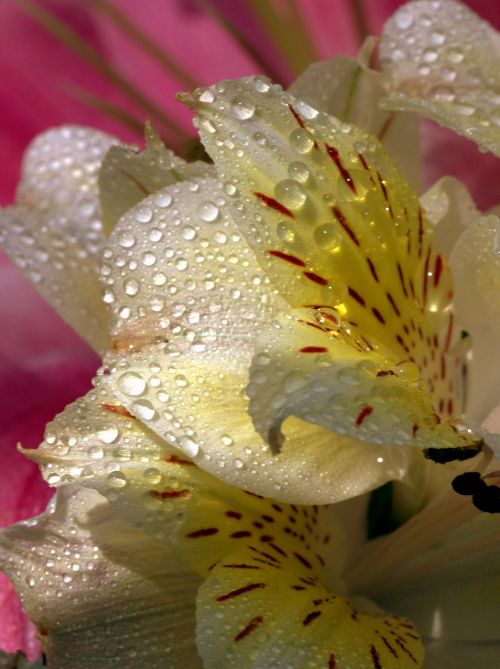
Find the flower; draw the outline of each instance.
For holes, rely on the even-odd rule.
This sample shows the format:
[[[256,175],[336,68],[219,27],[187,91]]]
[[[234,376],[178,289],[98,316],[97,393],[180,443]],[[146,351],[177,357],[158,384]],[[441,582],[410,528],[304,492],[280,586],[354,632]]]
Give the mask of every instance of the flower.
[[[474,640],[495,639],[495,597],[483,602],[491,613],[475,627],[472,607],[452,616],[450,584],[470,579],[473,596],[492,577],[499,523],[478,510],[494,511],[497,473],[483,441],[459,424],[464,383],[463,372],[468,336],[454,339],[449,273],[440,251],[432,250],[430,229],[414,195],[374,138],[284,93],[261,77],[207,87],[184,99],[199,110],[198,126],[225,185],[221,185],[211,166],[182,163],[149,131],[147,152],[136,156],[128,148],[112,147],[99,170],[103,231],[112,231],[104,253],[105,302],[111,306],[112,346],[92,392],[70,407],[49,426],[43,446],[31,456],[43,464],[48,482],[64,486],[55,508],[33,530],[20,526],[4,532],[3,544],[15,583],[52,590],[61,601],[92,580],[92,555],[102,584],[129,584],[140,600],[123,615],[123,600],[110,597],[105,635],[132,638],[143,627],[152,576],[157,585],[152,626],[170,626],[172,611],[193,602],[197,579],[182,578],[186,599],[175,601],[171,584],[181,568],[167,556],[172,549],[180,563],[206,579],[197,596],[198,646],[205,666],[257,666],[274,655],[276,666],[349,666],[420,666],[423,649],[413,623],[381,611],[351,592],[382,593],[383,601],[422,617],[422,633],[445,638],[469,631]],[[59,251],[58,237],[83,209],[93,220],[98,167],[109,140],[74,128],[48,134],[33,151],[19,210],[6,213],[15,255],[22,258],[26,243],[20,222],[47,216],[47,200],[23,195],[47,189],[43,156],[56,149],[71,160],[50,162],[64,188],[48,180],[59,200],[51,212],[47,249]],[[406,487],[406,512],[414,516],[373,548],[349,571],[339,505],[317,509],[303,504],[334,502],[368,491],[390,479],[401,479]],[[468,278],[457,285],[458,317],[480,324],[476,339],[496,326],[488,293],[498,280],[498,261],[489,247],[499,220],[492,216],[472,223],[455,244],[452,258]],[[86,272],[79,304],[62,302],[60,286],[67,278],[58,267],[49,294],[71,319],[97,314],[89,334],[94,342],[106,340],[106,320],[92,306],[96,268],[87,239],[76,236],[75,252]],[[46,644],[53,662],[64,664],[75,645],[75,629],[94,622],[101,604],[81,596],[85,611],[57,623]],[[429,214],[444,245],[452,208],[467,195],[449,182],[427,196]],[[80,633],[80,662],[131,662],[139,646],[108,647],[86,632]],[[471,472],[454,480],[460,497],[447,486],[460,467],[427,483],[435,467],[407,446],[422,446],[437,461],[474,456]],[[429,593],[417,580],[422,572],[439,584],[445,631],[429,625]],[[97,490],[140,531],[136,533],[94,494],[66,487],[74,482]],[[30,553],[37,532],[43,564],[31,563],[28,575],[15,564]],[[166,656],[148,640],[140,650],[151,666],[163,666]],[[54,627],[54,617],[33,600],[31,606],[40,626]],[[471,284],[482,288],[472,319],[467,299]],[[75,524],[79,528],[60,556],[55,546]],[[250,360],[249,413],[242,395]],[[148,559],[137,580],[137,546]],[[31,271],[36,271],[44,253],[27,256]],[[188,632],[184,658],[194,658],[193,638]],[[480,402],[468,413],[482,421],[485,405]],[[102,556],[126,572],[109,572]],[[295,604],[288,614],[281,607],[292,596]],[[85,168],[72,162],[75,145]],[[249,336],[249,327],[259,323],[259,337]],[[192,626],[194,610],[188,606],[185,621]],[[492,448],[499,446],[477,426]],[[271,458],[265,443],[280,454]],[[457,573],[446,573],[457,559]]]

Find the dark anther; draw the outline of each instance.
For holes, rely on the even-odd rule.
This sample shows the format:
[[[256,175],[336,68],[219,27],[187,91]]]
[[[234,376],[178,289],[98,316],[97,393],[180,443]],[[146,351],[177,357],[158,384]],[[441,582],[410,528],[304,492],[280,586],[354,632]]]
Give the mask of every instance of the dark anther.
[[[486,488],[475,494],[472,499],[474,506],[481,511],[489,513],[500,513],[500,488],[493,485],[491,486],[486,486]]]
[[[461,495],[473,495],[481,493],[487,486],[485,482],[483,481],[479,472],[466,472],[456,477],[452,482],[452,487],[455,492]]]
[[[439,464],[445,464],[454,461],[463,461],[476,456],[481,451],[483,443],[480,442],[476,445],[470,446],[443,448],[428,448],[424,450],[425,457]]]

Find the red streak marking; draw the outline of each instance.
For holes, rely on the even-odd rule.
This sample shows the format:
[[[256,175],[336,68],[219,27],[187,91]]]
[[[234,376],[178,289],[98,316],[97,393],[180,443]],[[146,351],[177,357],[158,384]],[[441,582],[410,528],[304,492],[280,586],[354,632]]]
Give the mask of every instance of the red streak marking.
[[[314,323],[313,323],[299,319],[298,322],[301,323],[305,324],[309,326],[319,330],[323,332],[324,331],[322,327]]]
[[[325,347],[315,346],[308,346],[300,349],[299,352],[306,353],[323,353],[328,351],[329,350]]]
[[[230,510],[225,512],[226,517],[227,517],[238,520],[242,518],[242,513]]]
[[[302,622],[303,625],[306,626],[308,625],[322,614],[322,612],[320,611],[313,611],[308,614],[307,615]]]
[[[386,186],[379,172],[377,172],[378,179],[385,199],[388,205],[391,217],[395,217],[394,216],[391,204],[388,195]]]
[[[348,287],[348,292],[350,296],[362,306],[365,307],[366,303],[363,297],[356,291],[350,287]]]
[[[402,289],[405,297],[408,297],[408,295],[406,287],[402,270],[401,266],[399,262],[397,262],[397,269]]]
[[[331,322],[337,326],[339,321],[338,321],[337,317],[332,314],[322,311],[320,311],[319,314],[322,318]]]
[[[210,536],[214,535],[218,533],[218,528],[202,528],[204,529],[197,530],[187,534],[186,537],[189,538],[197,538]]]
[[[386,296],[387,298],[396,315],[399,316],[401,315],[400,311],[395,302],[393,297],[392,296],[388,291],[386,294]]]
[[[370,652],[375,669],[383,669],[383,667],[380,661],[380,657],[378,652],[374,645],[370,645]]]
[[[264,620],[262,616],[257,616],[252,619],[247,625],[247,626],[243,629],[235,636],[234,640],[237,642],[244,638],[254,631],[262,624]]]
[[[328,669],[336,669],[336,662],[335,655],[332,653],[329,658],[328,663]]]
[[[221,566],[225,568],[238,569],[249,569],[258,570],[262,569],[258,566],[243,564],[225,564]]]
[[[380,142],[383,140],[385,136],[393,122],[395,117],[395,113],[391,112],[388,116],[377,136]]]
[[[413,282],[411,278],[409,280],[410,293],[411,292],[413,298],[416,299],[416,296]]]
[[[454,321],[454,315],[450,314],[449,322],[445,342],[444,351],[447,352],[449,348],[451,341],[453,327]]]
[[[188,465],[193,465],[194,463],[190,461],[182,459],[174,455],[172,455],[164,459],[164,461],[171,464]]]
[[[415,437],[418,430],[419,430],[419,425],[415,423],[414,422],[412,429],[412,436]]]
[[[223,595],[216,597],[216,601],[221,602],[234,598],[252,591],[257,589],[261,589],[266,587],[266,583],[252,583],[235,590],[229,592]]]
[[[373,407],[369,405],[365,405],[361,410],[356,420],[356,427],[360,427],[366,418],[374,411],[374,407]]]
[[[311,564],[308,560],[298,553],[297,552],[293,552],[294,556],[306,567],[310,569],[312,569],[312,565]]]
[[[301,259],[289,254],[276,250],[267,251],[269,255],[279,258],[297,266],[305,267],[305,263]]]
[[[447,412],[449,416],[452,416],[454,407],[453,406],[453,402],[450,398],[450,400],[448,400],[447,408]]]
[[[367,257],[366,259],[372,275],[375,281],[379,282],[379,280],[377,272],[375,267],[371,259]]]
[[[397,658],[399,656],[398,655],[394,648],[393,648],[385,637],[381,635],[381,639],[392,655]]]
[[[303,273],[305,277],[314,282],[318,284],[323,286],[328,285],[328,280],[312,272],[306,271],[303,272]]]
[[[372,308],[372,312],[373,314],[380,323],[385,324],[385,320],[381,314],[376,308]]]
[[[242,531],[238,531],[234,532],[229,536],[232,538],[238,539],[241,538],[246,538],[252,536],[252,532],[243,530]]]
[[[254,195],[264,204],[269,207],[290,218],[294,218],[294,214],[287,208],[277,200],[266,195],[260,192],[254,192]]]
[[[352,191],[356,194],[356,188],[351,176],[349,172],[345,168],[342,164],[338,151],[335,147],[325,144],[326,149],[329,156],[335,163],[342,177]]]
[[[431,248],[429,247],[424,266],[423,283],[423,302],[425,306],[427,300],[428,286],[428,276],[429,264],[430,260]]]
[[[135,418],[126,408],[120,405],[116,405],[104,403],[100,406],[107,411],[129,418]]]
[[[423,213],[421,208],[419,208],[418,215],[419,224],[418,235],[418,246],[419,244],[418,255],[420,259],[422,252],[423,230]]]
[[[415,657],[402,641],[398,638],[396,638],[396,642],[401,649],[411,658],[414,663],[418,663]]]
[[[335,216],[345,231],[349,236],[354,243],[358,246],[360,246],[360,243],[357,237],[353,231],[350,227],[341,211],[335,206],[331,208]]]
[[[443,264],[443,260],[441,256],[442,255],[437,255],[435,262],[434,275],[434,286],[437,287],[439,283],[444,265]]]
[[[278,546],[275,544],[271,542],[269,542],[269,546],[271,547],[277,552],[284,557],[287,557],[287,553]]]
[[[167,490],[161,492],[155,491],[151,491],[150,494],[153,497],[160,499],[170,499],[190,497],[191,493],[188,489],[184,489],[179,491]]]
[[[303,120],[297,112],[292,105],[289,104],[288,106],[296,121],[301,128],[305,128],[305,125]]]
[[[395,372],[391,370],[381,370],[375,375],[378,377],[392,376],[396,376]]]
[[[446,361],[444,355],[441,355],[440,364],[441,362],[440,369],[441,379],[443,379],[444,380],[446,376]]]
[[[364,169],[369,171],[369,167],[363,154],[359,152],[358,153],[358,157],[364,168]]]

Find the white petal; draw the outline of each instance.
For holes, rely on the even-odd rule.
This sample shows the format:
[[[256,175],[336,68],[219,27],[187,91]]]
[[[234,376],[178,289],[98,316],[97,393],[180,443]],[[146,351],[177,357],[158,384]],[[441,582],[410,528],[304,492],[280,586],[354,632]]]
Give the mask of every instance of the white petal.
[[[149,124],[145,124],[146,149],[141,152],[136,146],[120,145],[111,147],[104,160],[99,175],[99,195],[101,207],[103,228],[107,235],[111,233],[120,217],[148,195],[176,182],[196,177],[213,176],[215,171],[212,165],[201,162],[187,163],[166,147],[161,139]]]
[[[470,669],[497,669],[498,665],[498,659],[500,655],[500,642],[467,642],[456,640],[454,641],[430,641],[426,643],[426,652],[425,669],[456,669],[461,666],[467,667]]]
[[[97,188],[97,173],[105,153],[115,140],[101,132],[68,126],[46,132],[34,141],[25,158],[22,177],[16,199],[17,205],[0,211],[0,242],[7,252],[45,298],[71,326],[97,350],[105,350],[109,341],[106,309],[101,300],[101,289],[98,279],[98,267],[104,239],[100,222]]]
[[[426,116],[477,142],[481,148],[500,155],[500,118],[498,111],[500,84],[500,39],[496,30],[461,3],[447,0],[437,3],[432,0],[415,0],[399,8],[385,25],[380,44],[380,56],[382,68],[391,75],[394,92],[385,102],[387,108],[402,111],[408,111]]]
[[[400,581],[396,578],[391,586],[390,579],[380,586],[386,591],[381,595],[377,595],[377,602],[392,611],[405,614],[410,617],[424,637],[447,640],[500,641],[498,622],[500,587],[500,572],[497,567],[500,556],[500,527],[497,515],[482,514],[469,524],[438,542],[435,546],[418,554],[404,564],[404,577]]]
[[[231,217],[222,185],[214,178],[201,178],[170,186],[144,200],[123,217],[112,234],[104,253],[103,280],[112,299],[111,307],[114,318],[114,348],[125,349],[129,346],[141,347],[159,338],[182,339],[199,348],[221,347],[233,355],[242,356],[241,346],[252,349],[252,331],[268,320],[281,303],[269,286],[269,282]]]
[[[314,108],[360,127],[367,132],[379,138],[408,181],[418,193],[420,189],[420,160],[418,127],[414,115],[389,112],[380,108],[379,101],[388,94],[384,86],[387,82],[387,77],[379,72],[369,69],[367,65],[360,60],[341,56],[336,56],[328,60],[311,65],[289,88],[289,92],[295,97],[304,100]]]
[[[494,215],[477,219],[460,237],[453,250],[450,260],[455,289],[454,303],[456,307],[457,319],[461,327],[471,335],[472,343],[472,359],[468,367],[470,376],[468,392],[467,411],[472,418],[480,421],[484,420],[494,406],[498,403],[500,396],[500,370],[497,362],[500,331],[500,256],[498,252],[500,236],[500,219]]]
[[[368,450],[373,454],[373,445],[386,444],[427,448],[466,447],[475,443],[477,438],[459,434],[451,425],[437,421],[430,396],[421,380],[416,365],[409,362],[401,363],[399,355],[380,345],[374,348],[363,339],[358,329],[323,309],[302,309],[281,314],[259,337],[247,392],[250,398],[250,413],[257,430],[277,451],[283,440],[280,430],[282,423],[290,414],[333,431],[365,442]],[[387,469],[387,479],[401,477],[405,471],[403,454],[397,448],[381,449],[378,453],[381,469]]]
[[[25,608],[40,630],[50,666],[56,669],[89,669],[113,667],[136,669],[138,664],[153,669],[164,669],[165,665],[201,667],[194,643],[194,600],[199,580],[174,562],[165,545],[136,530],[120,516],[110,509],[109,505],[98,493],[67,485],[57,496],[46,512],[36,519],[19,524],[2,531],[0,542],[0,556],[3,567],[21,595]]]
[[[451,177],[444,177],[437,182],[423,194],[420,200],[430,222],[434,227],[434,238],[437,249],[448,259],[455,244],[468,225],[481,215],[466,187],[458,180]]]

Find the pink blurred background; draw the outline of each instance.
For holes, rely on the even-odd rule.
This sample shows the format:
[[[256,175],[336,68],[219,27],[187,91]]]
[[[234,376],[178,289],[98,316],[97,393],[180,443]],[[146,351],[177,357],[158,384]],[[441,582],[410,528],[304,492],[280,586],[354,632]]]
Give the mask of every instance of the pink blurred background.
[[[52,493],[41,481],[36,467],[17,454],[15,443],[34,448],[41,439],[44,424],[69,402],[87,390],[98,361],[85,344],[45,304],[4,256],[0,256],[0,301],[2,329],[0,333],[0,450],[3,462],[0,471],[0,527],[41,512]],[[127,101],[112,85],[53,38],[20,9],[14,0],[2,0],[0,7],[0,148],[3,157],[0,184],[0,205],[12,203],[23,151],[32,138],[44,129],[66,123],[90,125],[112,133],[127,141],[140,141],[139,135],[82,103],[74,96],[74,88],[86,90],[141,116],[136,107]],[[141,0],[115,0],[115,4],[186,68],[198,84],[260,72],[259,67],[224,28],[194,0]],[[61,17],[173,118],[191,135],[191,113],[176,102],[173,95],[185,86],[148,58],[87,0],[46,0],[42,3]],[[387,17],[404,2],[390,0],[300,0],[299,6],[319,59],[339,53],[355,55],[363,29],[377,35]],[[432,128],[425,130],[424,152],[428,184],[447,171],[465,179],[484,208],[493,205],[500,171],[492,156],[481,156],[472,144]],[[293,77],[243,0],[213,0],[213,5],[225,14],[262,53],[286,85]],[[25,647],[32,655],[38,651],[32,630],[23,617],[15,594],[0,574],[0,647],[10,651]],[[470,0],[465,4],[499,28],[500,18],[498,0]]]

